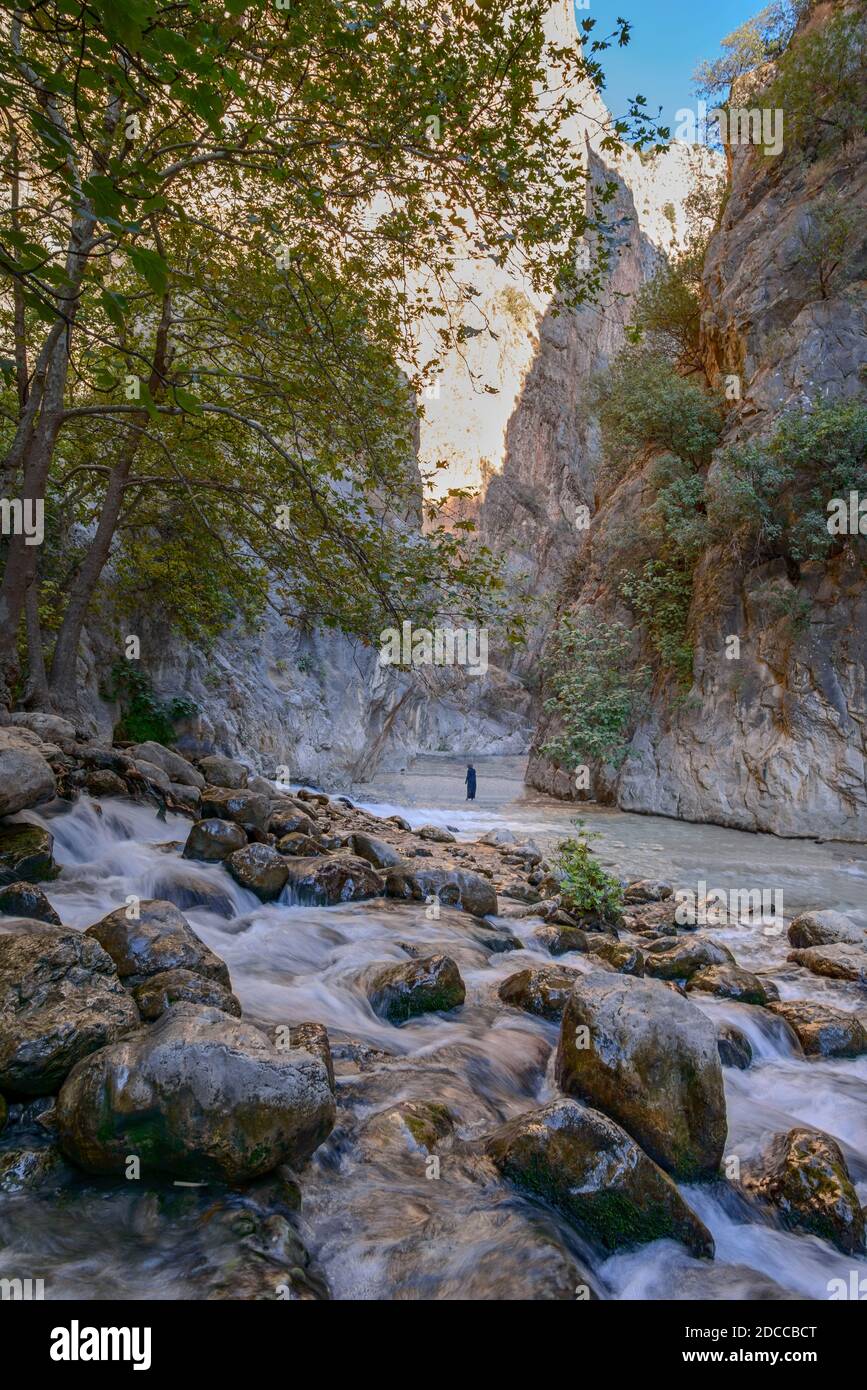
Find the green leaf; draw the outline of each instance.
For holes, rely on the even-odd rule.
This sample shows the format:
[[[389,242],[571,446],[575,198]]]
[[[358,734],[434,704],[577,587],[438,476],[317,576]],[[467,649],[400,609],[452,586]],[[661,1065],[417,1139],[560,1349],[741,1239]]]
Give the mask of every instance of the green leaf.
[[[138,273],[142,275],[150,287],[156,294],[163,295],[167,287],[168,281],[167,267],[162,257],[156,252],[147,248],[139,247],[128,247],[127,253],[132,264]]]

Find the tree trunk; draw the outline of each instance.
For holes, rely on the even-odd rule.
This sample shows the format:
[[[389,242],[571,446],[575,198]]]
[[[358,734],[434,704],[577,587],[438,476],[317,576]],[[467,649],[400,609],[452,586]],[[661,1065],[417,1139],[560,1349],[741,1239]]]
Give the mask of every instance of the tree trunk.
[[[37,575],[27,590],[25,602],[28,662],[28,682],[23,701],[25,705],[45,710],[49,709],[49,696],[47,676],[44,661],[41,626],[39,615],[39,580]]]

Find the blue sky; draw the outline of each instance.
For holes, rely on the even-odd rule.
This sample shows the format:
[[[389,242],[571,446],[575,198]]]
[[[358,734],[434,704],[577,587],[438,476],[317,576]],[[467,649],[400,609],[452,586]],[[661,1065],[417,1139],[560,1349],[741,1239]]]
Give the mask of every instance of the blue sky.
[[[633,23],[630,44],[621,50],[615,46],[600,56],[606,77],[605,102],[616,116],[625,113],[628,99],[641,91],[653,113],[662,104],[664,122],[674,130],[676,109],[694,104],[691,76],[699,61],[718,57],[720,40],[762,9],[766,0],[661,0],[590,0],[589,8],[576,11],[578,20],[591,17],[597,21],[593,37],[603,37],[613,32],[618,15]]]

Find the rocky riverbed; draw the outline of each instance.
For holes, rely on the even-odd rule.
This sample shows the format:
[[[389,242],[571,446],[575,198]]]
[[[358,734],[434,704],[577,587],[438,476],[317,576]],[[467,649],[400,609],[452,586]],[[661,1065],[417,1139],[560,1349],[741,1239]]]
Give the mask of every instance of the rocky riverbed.
[[[252,776],[241,763],[215,755],[192,762],[157,744],[117,747],[81,739],[63,719],[19,714],[0,731],[0,1278],[44,1280],[45,1297],[454,1299],[711,1298],[828,1299],[867,1275],[863,1205],[867,1191],[867,937],[858,908],[832,899],[772,922],[755,914],[699,926],[677,920],[679,879],[657,860],[654,875],[624,844],[625,905],[616,922],[574,911],[563,894],[541,805],[529,830],[491,812],[492,828],[480,834],[485,808],[420,815]]]

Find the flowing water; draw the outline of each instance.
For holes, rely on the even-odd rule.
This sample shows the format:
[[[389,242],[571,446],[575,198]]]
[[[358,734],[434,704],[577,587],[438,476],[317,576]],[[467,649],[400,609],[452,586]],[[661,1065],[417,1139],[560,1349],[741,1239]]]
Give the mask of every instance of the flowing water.
[[[503,1006],[496,994],[502,979],[528,964],[551,960],[534,942],[527,920],[502,922],[527,942],[523,951],[491,952],[489,936],[464,914],[443,908],[439,921],[427,918],[424,905],[381,901],[318,909],[283,900],[264,906],[218,866],[183,861],[172,843],[185,839],[190,822],[128,802],[83,800],[50,820],[61,877],[47,888],[63,922],[83,929],[134,895],[171,899],[227,964],[246,1017],[269,1029],[310,1019],[327,1025],[335,1054],[339,1103],[337,1127],[302,1175],[301,1237],[337,1299],[544,1299],[595,1296],[606,1298],[829,1298],[829,1280],[867,1279],[867,1261],[844,1255],[816,1237],[787,1233],[747,1204],[734,1181],[684,1188],[685,1196],[715,1236],[716,1260],[696,1260],[675,1242],[663,1241],[605,1259],[587,1245],[553,1212],[518,1195],[461,1146],[444,1145],[438,1166],[408,1140],[390,1109],[399,1102],[425,1101],[448,1107],[459,1139],[476,1139],[504,1120],[557,1095],[551,1074],[558,1027]],[[47,1298],[250,1297],[237,1257],[238,1196],[129,1183],[0,1198],[0,1277],[44,1277]],[[597,850],[625,876],[666,878],[679,886],[770,887],[783,892],[786,917],[808,907],[835,907],[867,926],[867,850],[860,846],[793,841],[592,808],[581,812],[599,835]],[[758,1009],[701,998],[706,1013],[735,1022],[748,1035],[756,1058],[748,1071],[724,1070],[730,1126],[726,1159],[743,1161],[771,1132],[802,1124],[824,1128],[841,1142],[862,1201],[867,1201],[867,1059],[807,1061],[785,1025]],[[474,805],[463,802],[463,763],[431,757],[368,786],[337,788],[377,813],[451,826],[462,840],[499,825],[548,846],[567,832],[574,808],[522,790],[520,759],[477,759],[480,795]],[[428,1015],[396,1028],[374,1016],[358,979],[365,966],[407,959],[407,953],[442,950],[456,958],[467,987],[466,1005],[451,1015]],[[772,974],[783,998],[820,998],[842,1009],[864,1009],[864,995],[853,985],[824,981],[786,964],[786,937],[743,924],[714,931],[744,965]],[[562,962],[584,971],[587,958],[568,954]],[[256,1296],[275,1296],[266,1276]]]

